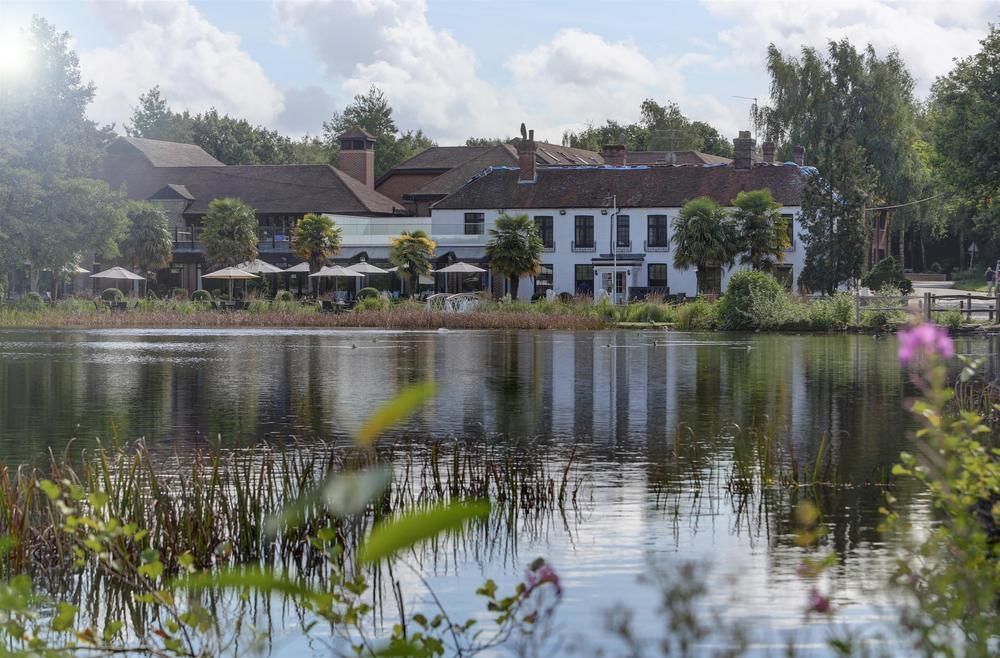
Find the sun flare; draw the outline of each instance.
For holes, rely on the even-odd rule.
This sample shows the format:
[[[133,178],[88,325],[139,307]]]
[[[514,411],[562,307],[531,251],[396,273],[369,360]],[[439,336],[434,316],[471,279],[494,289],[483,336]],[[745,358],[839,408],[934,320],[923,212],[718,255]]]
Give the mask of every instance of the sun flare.
[[[10,30],[0,32],[0,77],[5,78],[15,77],[24,74],[28,69],[31,55],[29,42],[23,32]]]

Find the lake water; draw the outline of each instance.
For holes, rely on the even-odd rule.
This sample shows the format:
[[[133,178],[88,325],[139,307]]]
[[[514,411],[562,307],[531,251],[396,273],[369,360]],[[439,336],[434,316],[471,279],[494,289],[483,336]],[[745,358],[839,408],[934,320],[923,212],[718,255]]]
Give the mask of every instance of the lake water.
[[[840,559],[821,584],[834,595],[836,628],[871,634],[896,616],[878,590],[890,569],[893,549],[876,530],[887,473],[908,441],[904,398],[912,392],[897,361],[892,337],[692,334],[636,331],[582,332],[451,332],[259,330],[76,330],[72,331],[0,331],[0,456],[9,464],[43,461],[47,450],[92,445],[97,440],[146,438],[153,447],[181,451],[218,442],[226,446],[309,440],[345,441],[379,405],[410,383],[432,379],[438,383],[438,397],[388,437],[406,447],[441,441],[474,442],[548,461],[557,469],[571,458],[574,477],[583,484],[579,508],[569,514],[525,521],[515,542],[496,541],[506,549],[457,552],[445,561],[412,559],[446,604],[464,618],[481,607],[472,591],[486,576],[511,589],[534,556],[545,555],[561,574],[566,593],[558,614],[560,637],[545,653],[576,655],[603,648],[623,653],[604,629],[611,609],[623,603],[633,609],[643,637],[656,638],[664,629],[657,588],[637,580],[690,559],[702,563],[707,591],[703,608],[750,628],[756,652],[775,655],[789,638],[796,638],[806,654],[825,655],[830,623],[802,615],[809,586],[795,572],[804,555],[793,539],[793,504],[800,498],[819,498],[828,532],[823,551],[836,550]],[[750,426],[768,426],[790,460],[812,471],[822,443],[824,478],[841,484],[816,491],[785,488],[739,501],[725,487],[737,444]],[[310,650],[289,630],[274,646],[279,655],[299,655]],[[993,339],[962,339],[959,352],[996,355]],[[895,490],[909,516],[926,516],[925,502],[905,490]],[[404,591],[421,587],[403,573]]]

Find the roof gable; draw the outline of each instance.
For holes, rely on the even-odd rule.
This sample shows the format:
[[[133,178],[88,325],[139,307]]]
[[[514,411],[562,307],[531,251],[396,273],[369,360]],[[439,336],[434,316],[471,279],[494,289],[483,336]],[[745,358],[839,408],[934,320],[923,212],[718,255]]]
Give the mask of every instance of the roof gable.
[[[130,150],[139,154],[153,167],[212,166],[226,166],[210,155],[197,145],[134,137],[119,137],[108,149],[114,151],[125,151]]]

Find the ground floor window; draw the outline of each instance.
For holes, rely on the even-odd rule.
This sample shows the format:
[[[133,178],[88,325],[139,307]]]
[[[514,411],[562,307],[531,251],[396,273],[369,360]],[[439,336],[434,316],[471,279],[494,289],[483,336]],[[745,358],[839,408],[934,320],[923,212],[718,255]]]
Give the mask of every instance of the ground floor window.
[[[553,288],[554,273],[552,264],[541,264],[539,267],[539,271],[534,280],[535,290],[535,294],[543,294],[548,290]]]
[[[774,277],[788,290],[792,289],[793,279],[793,266],[789,264],[780,264],[774,267]]]
[[[575,288],[576,294],[583,295],[593,295],[594,291],[593,287],[594,273],[594,269],[592,265],[575,265]]]
[[[659,263],[648,264],[648,286],[651,288],[666,288],[668,284],[668,265]]]

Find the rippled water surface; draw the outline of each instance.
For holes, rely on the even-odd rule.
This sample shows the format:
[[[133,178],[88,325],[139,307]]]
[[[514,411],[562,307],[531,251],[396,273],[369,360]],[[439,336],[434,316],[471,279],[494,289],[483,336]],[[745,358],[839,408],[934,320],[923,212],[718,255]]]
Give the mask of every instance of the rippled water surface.
[[[418,567],[446,603],[467,616],[480,607],[472,591],[488,575],[509,588],[521,578],[525,565],[538,555],[547,555],[562,575],[567,594],[559,613],[563,642],[550,650],[573,656],[602,646],[621,649],[604,630],[608,610],[623,602],[633,609],[643,634],[655,638],[663,628],[657,588],[638,581],[660,567],[692,559],[706,565],[707,603],[725,617],[750,627],[760,655],[775,654],[787,637],[795,637],[809,654],[825,655],[826,622],[806,621],[802,613],[808,586],[794,573],[803,556],[793,541],[791,505],[802,492],[785,488],[748,500],[736,500],[725,487],[737,438],[751,426],[768,427],[791,461],[812,470],[822,441],[824,472],[841,486],[820,490],[828,532],[826,545],[841,557],[823,585],[834,593],[840,626],[870,633],[895,616],[878,591],[890,567],[892,550],[877,532],[884,483],[893,462],[907,443],[904,398],[912,393],[896,360],[894,339],[859,336],[778,336],[629,332],[500,332],[103,330],[0,332],[0,455],[9,464],[43,460],[47,450],[91,445],[97,440],[144,438],[158,449],[188,450],[199,445],[346,439],[381,404],[411,382],[434,379],[440,395],[391,436],[405,447],[444,441],[472,441],[542,459],[559,469],[569,461],[582,492],[577,510],[521,521],[517,532],[490,545],[420,562]],[[960,352],[994,356],[997,347],[985,338],[961,342]],[[278,654],[299,655],[308,650],[291,632],[276,644]],[[921,499],[897,491],[910,515],[926,514]]]

